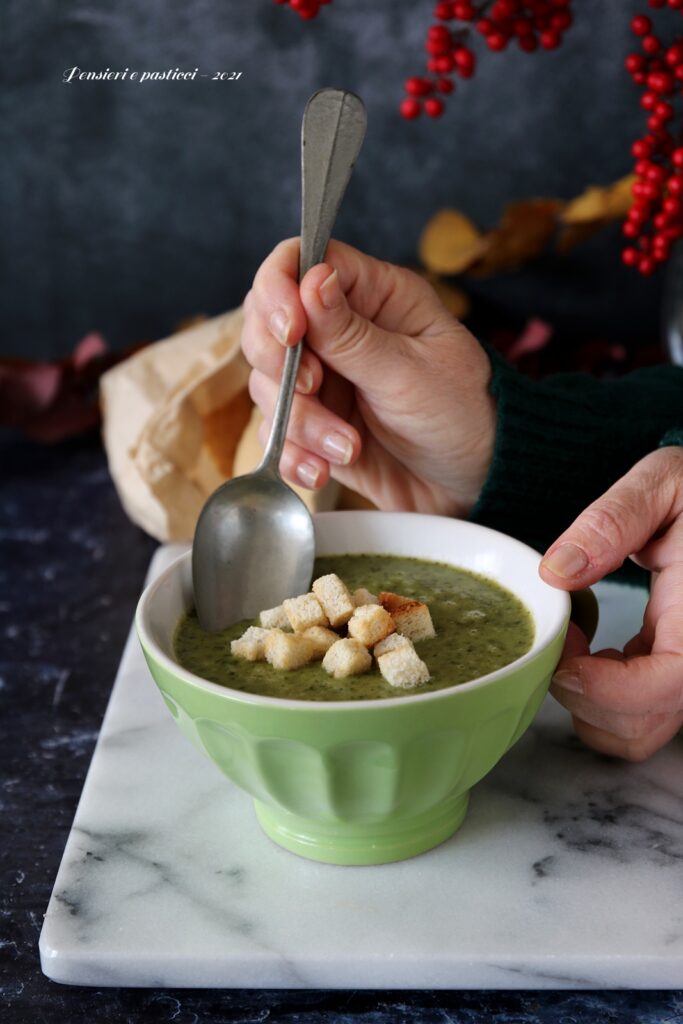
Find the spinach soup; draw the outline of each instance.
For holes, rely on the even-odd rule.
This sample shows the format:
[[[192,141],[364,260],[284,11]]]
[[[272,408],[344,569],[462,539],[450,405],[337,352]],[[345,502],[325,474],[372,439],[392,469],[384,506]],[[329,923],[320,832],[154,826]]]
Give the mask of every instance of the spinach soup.
[[[200,628],[195,611],[182,616],[174,634],[174,653],[179,664],[204,679],[237,690],[272,697],[320,701],[340,701],[403,697],[434,691],[485,675],[515,660],[530,649],[534,635],[533,619],[523,603],[505,588],[477,574],[442,563],[400,556],[366,554],[317,557],[313,579],[334,572],[353,590],[362,587],[374,593],[385,591],[408,595],[428,605],[437,636],[416,642],[416,650],[429,668],[431,680],[407,691],[390,686],[375,667],[366,674],[336,679],[326,673],[319,660],[290,671],[277,670],[265,662],[246,662],[231,655],[230,642],[240,636],[251,622],[241,622],[221,632],[209,633]]]

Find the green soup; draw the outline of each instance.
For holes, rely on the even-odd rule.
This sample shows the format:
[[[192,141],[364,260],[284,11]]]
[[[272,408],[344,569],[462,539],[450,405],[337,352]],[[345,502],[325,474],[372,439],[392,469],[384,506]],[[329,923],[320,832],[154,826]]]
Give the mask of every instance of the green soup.
[[[404,697],[434,691],[487,674],[515,660],[531,648],[535,631],[531,615],[519,599],[501,586],[471,572],[440,563],[404,557],[383,555],[345,555],[319,557],[315,563],[314,577],[336,572],[352,591],[363,586],[375,594],[384,589],[428,604],[437,636],[416,643],[417,652],[430,669],[431,681],[409,690],[393,688],[382,678],[376,665],[366,674],[336,680],[323,671],[320,660],[292,671],[276,670],[266,662],[248,662],[235,658],[230,652],[230,641],[240,636],[253,621],[245,621],[215,634],[201,629],[194,611],[182,617],[174,635],[174,653],[179,664],[204,679],[237,690],[266,696],[301,700],[338,701]]]

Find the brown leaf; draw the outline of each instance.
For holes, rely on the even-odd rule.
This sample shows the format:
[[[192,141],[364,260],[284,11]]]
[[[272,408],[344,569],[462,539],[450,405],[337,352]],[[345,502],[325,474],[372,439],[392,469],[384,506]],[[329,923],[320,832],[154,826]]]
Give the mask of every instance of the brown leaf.
[[[460,273],[468,268],[475,260],[481,256],[486,247],[480,231],[471,221],[457,210],[445,209],[436,213],[429,221],[422,233],[419,244],[419,256],[425,267],[433,273],[450,275]]]
[[[634,175],[629,175],[606,187],[590,186],[582,194],[572,201],[568,203],[563,212],[561,218],[566,224],[584,224],[598,222],[598,224],[609,220],[618,219],[626,215],[633,201],[632,187],[636,179]]]
[[[498,226],[485,236],[488,243],[485,252],[472,268],[473,272],[482,276],[515,269],[540,254],[556,231],[558,218],[564,204],[561,200],[537,198],[514,203],[507,206]]]

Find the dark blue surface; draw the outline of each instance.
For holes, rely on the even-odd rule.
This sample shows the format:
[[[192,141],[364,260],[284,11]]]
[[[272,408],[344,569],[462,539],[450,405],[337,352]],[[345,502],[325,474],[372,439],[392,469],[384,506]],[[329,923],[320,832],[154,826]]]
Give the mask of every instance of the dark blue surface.
[[[471,1024],[482,1021],[494,1024],[678,1024],[683,1021],[683,992],[618,992],[582,994],[569,992],[205,991],[158,991],[73,988],[50,983],[40,972],[37,943],[42,920],[147,566],[155,544],[126,520],[109,478],[98,438],[47,448],[0,436],[0,673],[3,842],[0,884],[0,1016],[4,1024],[74,1024],[80,1022],[199,1024],[257,1022],[399,1024],[407,1020],[430,1024]]]

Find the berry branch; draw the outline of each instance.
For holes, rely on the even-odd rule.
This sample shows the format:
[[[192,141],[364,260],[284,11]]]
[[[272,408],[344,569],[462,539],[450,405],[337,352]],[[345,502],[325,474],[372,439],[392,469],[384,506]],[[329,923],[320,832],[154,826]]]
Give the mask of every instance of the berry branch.
[[[623,234],[631,243],[622,252],[623,262],[649,277],[669,256],[672,243],[683,235],[683,151],[681,98],[683,94],[683,37],[678,36],[666,47],[654,33],[651,19],[645,15],[638,15],[631,21],[631,29],[640,42],[642,52],[629,53],[624,64],[635,84],[642,89],[640,105],[647,115],[647,132],[632,145],[636,178],[633,188],[634,201],[623,226]],[[650,7],[656,9],[665,8],[683,15],[683,0],[649,0]]]
[[[488,50],[501,53],[514,39],[522,51],[530,53],[539,48],[551,50],[559,46],[566,30],[572,25],[571,0],[485,0],[477,4],[469,0],[440,0],[434,9],[434,17],[440,22],[429,27],[425,43],[427,75],[410,77],[405,83],[406,97],[400,105],[400,113],[407,120],[415,119],[423,112],[432,117],[441,117],[445,108],[444,96],[455,92],[454,74],[465,80],[473,77],[476,69],[476,58],[471,42],[477,34],[483,37]],[[446,25],[456,21],[456,28]]]
[[[631,22],[632,31],[640,41],[641,51],[628,55],[625,65],[635,84],[642,89],[640,104],[647,115],[647,132],[632,145],[636,180],[633,186],[633,201],[622,230],[629,243],[622,252],[623,262],[648,277],[669,257],[672,244],[683,235],[683,35],[678,35],[665,45],[654,32],[652,21],[647,15],[637,15]],[[432,12],[437,22],[429,26],[425,40],[426,72],[406,79],[405,96],[398,108],[403,119],[414,120],[423,114],[436,119],[445,112],[445,98],[456,91],[456,80],[473,78],[478,61],[472,45],[479,35],[491,52],[502,52],[514,41],[523,52],[557,49],[572,24],[571,0],[438,0]],[[313,19],[330,0],[273,0],[279,4],[288,4],[303,20]],[[647,0],[651,9],[683,14],[683,0]]]

